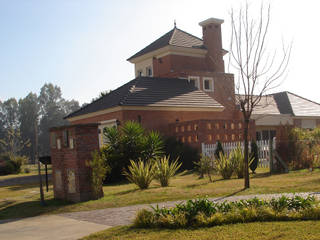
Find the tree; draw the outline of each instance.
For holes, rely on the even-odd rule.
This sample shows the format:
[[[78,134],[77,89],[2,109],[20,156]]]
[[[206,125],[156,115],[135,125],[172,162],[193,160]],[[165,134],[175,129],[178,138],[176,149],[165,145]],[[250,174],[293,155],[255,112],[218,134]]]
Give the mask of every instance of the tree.
[[[10,98],[2,103],[0,106],[1,107],[0,112],[1,121],[3,125],[4,129],[14,128],[14,129],[18,127],[19,123],[19,116],[18,103],[16,99],[14,98]]]
[[[40,108],[37,95],[32,93],[30,93],[24,98],[19,100],[19,112],[20,130],[23,141],[27,141],[29,140],[31,144],[30,147],[26,147],[22,150],[23,154],[24,155],[28,155],[30,159],[34,160],[35,158],[35,124],[39,115]]]
[[[270,19],[270,4],[267,9],[261,4],[259,17],[255,20],[252,16],[247,3],[244,8],[240,8],[236,16],[233,8],[231,11],[231,26],[232,30],[230,46],[229,65],[235,68],[238,73],[238,83],[236,87],[238,93],[236,96],[238,102],[243,116],[244,126],[244,131],[243,135],[244,143],[244,162],[245,166],[244,179],[244,185],[246,189],[250,187],[249,179],[248,160],[248,132],[250,119],[253,111],[259,103],[262,97],[266,95],[271,90],[277,87],[281,84],[281,80],[287,68],[291,51],[291,44],[287,46],[282,45],[282,51],[271,50],[267,48],[268,34]],[[240,90],[244,93],[240,95]]]
[[[8,153],[12,156],[18,156],[24,147],[29,146],[30,146],[30,142],[29,140],[25,141],[22,138],[19,129],[9,128],[6,130],[6,134],[4,139],[0,139],[0,147],[4,152]]]
[[[64,125],[69,123],[63,118],[73,111],[80,109],[79,108],[79,103],[74,100],[68,101],[62,98],[61,88],[50,83],[46,84],[41,88],[39,97],[40,111],[40,121],[39,126],[40,130],[39,135],[39,140],[40,154],[45,155],[49,154],[50,149],[49,144],[49,130],[51,127]]]

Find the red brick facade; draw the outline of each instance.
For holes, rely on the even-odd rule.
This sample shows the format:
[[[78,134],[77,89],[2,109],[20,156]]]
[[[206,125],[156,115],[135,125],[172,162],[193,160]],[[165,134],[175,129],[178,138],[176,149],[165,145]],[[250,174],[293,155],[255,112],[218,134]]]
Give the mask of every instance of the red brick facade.
[[[99,149],[98,134],[98,124],[89,124],[87,125],[76,125],[53,128],[50,131],[50,138],[53,182],[55,199],[62,199],[76,202],[89,200],[94,198],[90,182],[91,169],[86,166],[86,162],[92,158],[91,154],[95,150]]]

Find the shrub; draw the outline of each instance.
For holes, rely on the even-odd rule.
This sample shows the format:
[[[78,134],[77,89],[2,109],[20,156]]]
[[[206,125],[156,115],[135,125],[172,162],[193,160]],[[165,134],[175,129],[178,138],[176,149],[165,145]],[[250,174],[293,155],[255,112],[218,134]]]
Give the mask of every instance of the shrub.
[[[252,161],[249,166],[253,174],[254,172],[255,174],[255,171],[258,165],[259,159],[258,148],[257,143],[253,140],[251,143],[251,148],[250,159],[252,159]]]
[[[160,208],[157,206],[150,211],[146,210],[141,210],[137,215],[134,225],[137,227],[165,227],[169,228],[206,227],[225,224],[260,221],[274,221],[301,220],[318,220],[320,217],[320,207],[314,197],[303,198],[299,196],[295,196],[291,198],[287,197],[282,197],[278,199],[273,199],[269,201],[261,200],[256,198],[247,200],[243,200],[235,202],[224,202],[220,203],[216,202],[212,202],[205,198],[204,199],[188,200],[187,202],[178,204],[174,207],[170,208]]]
[[[131,165],[128,167],[128,171],[124,171],[123,173],[127,178],[129,181],[135,184],[141,189],[147,189],[154,178],[155,174],[155,172],[154,165],[149,161],[145,163],[141,160],[137,162],[130,160]]]
[[[93,192],[94,197],[97,199],[103,196],[103,192],[102,185],[107,173],[109,170],[104,159],[103,159],[98,151],[94,151],[92,154],[92,160],[90,161],[86,161],[86,165],[92,169],[91,177],[91,181]]]
[[[222,145],[220,141],[217,141],[217,146],[214,154],[216,159],[219,159],[220,155],[220,153],[224,154],[224,151]]]
[[[6,175],[15,173],[15,167],[12,161],[1,161],[0,164],[0,173],[1,177],[2,175]]]
[[[244,155],[242,150],[240,146],[238,145],[236,149],[233,150],[231,154],[232,162],[234,163],[235,167],[235,169],[234,169],[236,173],[238,178],[243,178],[244,174]]]
[[[171,177],[173,177],[178,170],[181,166],[183,164],[179,163],[178,164],[178,159],[170,163],[169,160],[170,157],[167,157],[165,156],[155,161],[155,179],[157,179],[160,183],[162,187],[165,187],[169,185],[169,181]]]
[[[9,153],[2,153],[0,156],[0,175],[6,175],[11,174],[20,173],[21,169],[21,166],[27,162],[27,157],[23,156],[15,156]]]
[[[230,155],[224,154],[221,151],[219,154],[219,158],[215,159],[215,167],[217,171],[222,177],[224,179],[230,179],[233,173],[235,168],[235,164],[233,161],[231,154]]]
[[[212,158],[208,156],[202,155],[199,161],[194,163],[196,166],[196,168],[200,175],[200,178],[203,178],[205,174],[207,175],[210,181],[210,182],[214,182],[213,181],[211,174],[212,175],[215,169],[214,168],[214,162]]]
[[[170,156],[174,159],[175,159],[179,158],[178,162],[182,163],[182,164],[179,170],[181,171],[184,170],[191,170],[195,168],[194,162],[198,162],[200,158],[200,156],[198,150],[189,145],[185,144],[180,141],[176,140],[176,138],[172,137],[167,137],[164,142],[164,147],[165,155]]]
[[[27,174],[31,172],[30,168],[26,168],[28,167],[24,168],[24,173],[28,173]]]
[[[155,132],[147,132],[143,129],[139,123],[129,121],[125,123],[122,127],[118,128],[108,128],[104,129],[104,134],[109,141],[101,148],[101,156],[103,157],[110,169],[110,172],[107,177],[107,181],[112,182],[116,182],[125,179],[124,175],[122,174],[123,170],[126,170],[130,164],[130,160],[137,161],[140,159],[143,161],[146,161],[150,159],[155,159],[158,157],[163,155],[163,141],[159,134]]]
[[[236,173],[238,178],[243,178],[244,174],[244,154],[239,144],[231,153],[231,158],[235,168],[234,169]],[[253,159],[250,154],[249,159],[249,166],[252,164],[253,160]]]

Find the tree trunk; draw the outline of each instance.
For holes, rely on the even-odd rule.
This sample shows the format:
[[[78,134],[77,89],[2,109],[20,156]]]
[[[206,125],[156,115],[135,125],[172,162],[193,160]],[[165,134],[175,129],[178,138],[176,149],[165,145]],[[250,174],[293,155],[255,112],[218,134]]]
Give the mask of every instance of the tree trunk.
[[[245,119],[244,122],[244,187],[245,189],[250,188],[249,175],[249,166],[248,161],[249,157],[248,144],[248,135],[249,123],[249,119]]]

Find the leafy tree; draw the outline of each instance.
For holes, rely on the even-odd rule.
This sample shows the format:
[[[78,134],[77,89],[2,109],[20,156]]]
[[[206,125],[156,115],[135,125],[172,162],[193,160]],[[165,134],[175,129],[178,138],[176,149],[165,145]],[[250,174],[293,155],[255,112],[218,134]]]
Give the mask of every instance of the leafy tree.
[[[18,103],[16,99],[15,98],[11,98],[5,101],[0,105],[1,109],[0,108],[1,116],[1,121],[5,129],[12,128],[17,128],[19,124],[19,116]]]
[[[21,136],[23,141],[30,141],[31,144],[30,147],[25,147],[22,151],[23,155],[27,155],[32,159],[34,160],[35,156],[35,124],[37,121],[39,114],[40,109],[37,95],[32,93],[30,93],[24,98],[19,100],[19,114],[20,128]]]
[[[64,119],[65,116],[73,111],[77,110],[79,108],[79,104],[76,100],[68,101],[63,99],[60,87],[59,87],[50,83],[46,84],[41,88],[39,97],[40,111],[40,122],[39,126],[40,130],[39,141],[41,143],[40,148],[40,154],[45,155],[49,154],[50,149],[49,144],[49,130],[51,127],[64,125],[69,123]]]

